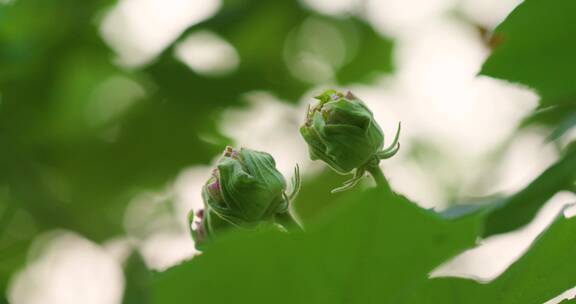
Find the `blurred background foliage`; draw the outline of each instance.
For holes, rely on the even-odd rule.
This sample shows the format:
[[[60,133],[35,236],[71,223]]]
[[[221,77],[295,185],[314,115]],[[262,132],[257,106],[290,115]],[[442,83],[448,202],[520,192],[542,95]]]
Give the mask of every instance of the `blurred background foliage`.
[[[203,29],[208,29],[222,36],[234,46],[242,60],[237,70],[227,75],[212,77],[195,73],[175,57],[170,46],[155,59],[141,68],[124,69],[113,62],[114,52],[102,41],[97,25],[104,9],[113,5],[115,1],[26,0],[0,6],[0,288],[5,289],[10,274],[25,261],[27,248],[33,238],[43,231],[59,228],[72,230],[95,241],[102,241],[123,233],[123,213],[131,197],[144,189],[161,189],[185,167],[200,163],[206,164],[230,142],[216,130],[216,120],[223,107],[241,104],[245,92],[255,90],[271,91],[286,100],[295,102],[316,80],[303,81],[288,70],[284,56],[296,56],[304,48],[313,48],[309,52],[331,53],[323,47],[323,36],[312,37],[320,41],[299,42],[294,32],[312,19],[325,27],[342,33],[346,44],[354,47],[354,51],[344,55],[336,53],[334,81],[343,85],[353,81],[370,80],[374,74],[391,71],[390,49],[393,44],[358,18],[335,18],[317,15],[294,1],[267,1],[235,0],[225,1],[216,16],[187,29],[181,36]],[[285,43],[290,43],[289,54],[285,55]]]
[[[31,241],[43,232],[64,228],[99,243],[125,234],[125,212],[129,202],[141,192],[164,190],[185,167],[209,164],[231,140],[217,127],[223,111],[231,107],[246,107],[246,92],[265,91],[289,103],[297,104],[310,89],[327,84],[338,86],[373,84],[381,75],[393,72],[393,42],[360,17],[322,15],[296,1],[224,0],[215,15],[190,26],[156,55],[136,66],[122,65],[110,44],[104,41],[99,26],[107,11],[119,3],[111,0],[18,0],[0,4],[0,290],[3,294],[14,271],[24,266]],[[520,6],[494,31],[501,41],[482,68],[481,74],[522,84],[535,89],[542,98],[538,107],[518,128],[544,127],[550,141],[558,140],[576,125],[576,86],[573,75],[576,65],[576,23],[572,22],[576,2],[567,0],[531,1]],[[557,143],[563,155],[557,162],[517,194],[499,197],[496,204],[489,204],[484,235],[509,231],[530,222],[541,206],[559,191],[575,188],[576,152]],[[232,45],[240,61],[232,72],[211,74],[192,69],[177,56],[178,48],[191,35],[208,31],[220,37]],[[340,200],[358,200],[354,194],[345,193],[333,200],[327,192],[346,178],[325,171],[306,178],[295,209],[305,223]],[[127,262],[126,303],[145,303],[141,290],[146,290],[148,274],[139,255],[133,255]],[[435,152],[422,144],[411,149],[412,156],[434,159]],[[438,258],[421,269],[429,271],[442,259]],[[347,47],[342,53],[334,41]],[[458,249],[470,246],[467,238]]]

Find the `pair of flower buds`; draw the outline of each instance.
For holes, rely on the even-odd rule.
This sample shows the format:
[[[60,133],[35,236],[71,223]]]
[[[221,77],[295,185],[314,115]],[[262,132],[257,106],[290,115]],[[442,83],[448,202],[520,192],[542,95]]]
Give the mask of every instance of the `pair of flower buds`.
[[[289,188],[282,174],[277,170],[273,157],[267,153],[242,148],[237,151],[228,146],[202,190],[204,209],[190,216],[190,225],[197,218],[196,227],[192,233],[198,247],[221,232],[231,229],[243,229],[256,230],[264,227],[285,230],[290,225],[295,223],[291,215],[289,208],[300,187],[300,173],[297,165]],[[334,90],[329,90],[316,97],[319,101],[316,105],[308,108],[304,125],[300,128],[300,132],[309,147],[309,153],[312,160],[322,160],[338,173],[345,174],[354,173],[353,178],[345,183],[342,187],[334,189],[333,192],[346,190],[352,187],[370,170],[378,166],[380,160],[392,157],[398,152],[400,125],[392,144],[384,150],[384,134],[374,119],[372,113],[363,102],[351,93],[343,94]]]

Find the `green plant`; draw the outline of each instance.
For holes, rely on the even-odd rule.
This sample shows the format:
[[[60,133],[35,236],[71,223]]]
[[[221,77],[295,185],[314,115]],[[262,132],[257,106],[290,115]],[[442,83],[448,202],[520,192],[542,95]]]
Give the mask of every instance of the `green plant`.
[[[306,230],[285,234],[285,230],[261,230],[252,225],[251,235],[223,235],[221,239],[215,239],[204,255],[157,276],[155,283],[155,298],[157,303],[179,303],[183,290],[209,291],[218,285],[226,289],[225,293],[196,294],[196,299],[218,303],[266,303],[273,300],[278,303],[539,303],[574,284],[571,274],[576,268],[565,264],[576,251],[575,242],[576,219],[566,219],[561,216],[534,245],[531,251],[514,264],[506,273],[487,286],[469,280],[452,278],[429,279],[428,274],[444,260],[473,245],[483,223],[497,227],[503,224],[490,221],[515,204],[519,197],[538,201],[540,195],[548,197],[558,188],[547,189],[550,180],[557,179],[556,186],[568,181],[565,189],[572,189],[576,175],[572,160],[576,147],[569,148],[565,157],[536,180],[522,193],[493,205],[484,205],[454,217],[451,210],[441,213],[421,209],[403,197],[391,191],[378,165],[379,161],[394,155],[399,149],[399,129],[391,146],[383,150],[383,135],[368,108],[350,92],[345,95],[329,89],[318,97],[321,102],[307,110],[306,120],[300,131],[309,146],[311,158],[322,160],[339,173],[355,172],[353,180],[332,192],[350,189],[367,170],[378,183],[375,189],[348,198],[322,220]],[[222,200],[222,164],[231,161],[243,165],[241,153],[228,148],[218,166],[219,175],[213,176],[204,187],[204,198],[208,211],[214,199]],[[240,198],[252,192],[252,188],[238,189],[234,194]],[[243,206],[258,206],[259,200],[247,199]],[[387,282],[386,292],[378,293],[381,282]],[[506,221],[506,229],[514,228],[517,223]],[[527,272],[527,267],[538,262],[542,262]],[[540,284],[543,278],[553,284]],[[274,164],[270,155],[260,154],[268,159]],[[398,260],[410,261],[402,265]],[[262,220],[257,216],[254,221]]]
[[[290,212],[290,203],[298,193],[300,186],[299,170],[297,165],[290,189],[286,193],[286,183],[282,175],[276,170],[274,158],[270,154],[243,148],[235,150],[228,145],[211,176],[202,189],[204,208],[195,214],[191,211],[189,217],[189,226],[196,225],[192,232],[197,248],[202,248],[205,242],[224,232],[232,230],[246,230],[257,231],[269,228],[287,231],[283,225],[297,224]],[[338,192],[353,188],[366,172],[370,172],[379,187],[391,191],[378,164],[381,159],[386,159],[395,155],[400,147],[399,141],[400,125],[392,144],[384,150],[384,135],[367,106],[349,91],[346,95],[334,90],[328,90],[316,97],[320,102],[307,110],[306,120],[300,131],[310,148],[311,159],[321,159],[337,172],[343,174],[354,172],[354,177],[343,186],[332,191]],[[194,223],[195,216],[200,220]]]
[[[400,131],[400,123],[393,141],[388,148],[383,148],[384,142],[384,134],[370,111],[363,102],[350,92],[346,94],[332,90],[328,90],[317,96],[319,103],[307,109],[305,124],[300,128],[300,132],[309,146],[310,156],[313,160],[321,159],[338,173],[345,174],[353,172],[353,178],[345,182],[343,186],[332,190],[336,192],[347,190],[356,185],[366,172],[370,172],[380,187],[388,187],[383,174],[379,166],[380,160],[389,158],[395,155],[400,147],[399,139]]]
[[[300,187],[300,179],[298,167],[296,167],[295,172],[290,189],[286,192],[286,183],[283,176],[277,171],[273,157],[266,153],[243,148],[236,150],[227,146],[223,155],[202,190],[202,196],[205,208],[196,214],[200,220],[197,224],[198,228],[192,232],[197,247],[221,232],[231,229],[240,229],[257,230],[269,228],[275,228],[285,232],[286,228],[282,225],[296,224],[289,211],[289,205],[296,195]],[[190,227],[194,217],[193,212],[190,218]]]
[[[330,190],[344,180],[328,170],[300,180],[298,172],[290,187],[270,164],[263,169],[272,177],[269,184],[258,179],[229,178],[231,188],[225,191],[209,190],[220,182],[220,170],[205,184],[205,210],[190,216],[190,222],[200,221],[193,233],[203,254],[163,272],[150,271],[136,251],[125,264],[124,304],[227,303],[542,303],[575,286],[576,220],[559,215],[522,256],[494,281],[481,283],[463,278],[430,278],[430,273],[444,262],[477,245],[482,238],[519,229],[531,222],[544,204],[560,192],[576,190],[576,144],[570,135],[576,127],[576,56],[576,0],[525,0],[487,37],[486,50],[491,52],[479,74],[530,87],[541,97],[539,105],[510,136],[514,138],[528,128],[536,127],[546,135],[559,157],[523,188],[513,193],[478,198],[479,204],[468,203],[456,195],[453,206],[443,211],[423,209],[389,187],[377,163],[398,151],[399,130],[390,142],[361,101],[354,96],[331,91],[320,95],[318,105],[311,107],[301,132],[309,145],[311,157],[323,161],[339,173],[353,176],[331,195]],[[308,1],[223,0],[221,8],[213,17],[182,29],[148,64],[126,70],[112,59],[114,50],[97,29],[108,9],[131,1],[69,0],[0,0],[0,222],[0,303],[7,303],[8,284],[36,252],[33,242],[42,234],[61,229],[73,232],[97,244],[133,237],[123,222],[129,201],[144,191],[164,192],[183,168],[207,164],[233,140],[220,131],[219,119],[224,109],[245,105],[245,92],[264,91],[294,105],[306,92],[319,86],[379,86],[381,78],[395,72],[394,59],[395,39],[383,36],[365,16],[326,16],[301,4]],[[236,70],[228,74],[206,75],[191,69],[174,55],[179,45],[195,32],[211,32],[232,46],[240,59]],[[455,7],[449,25],[455,16],[471,38],[478,23]],[[270,191],[249,191],[226,198],[221,195],[245,184],[267,184]],[[253,176],[241,161],[228,156],[219,165]],[[353,187],[368,173],[377,180],[377,188]],[[403,136],[403,151],[411,158],[415,145]],[[256,202],[252,210],[227,209]],[[496,179],[494,172],[486,170],[484,180]],[[158,35],[145,35],[147,43],[158,39]],[[351,1],[362,5],[379,1]],[[303,189],[294,197],[300,183]]]
[[[305,222],[306,232],[299,231],[288,234],[270,231],[244,234],[230,234],[216,240],[204,254],[156,276],[153,284],[156,303],[180,303],[180,299],[191,293],[195,301],[218,303],[490,303],[542,303],[575,286],[576,264],[571,261],[576,252],[576,218],[566,218],[560,214],[549,228],[543,232],[526,253],[495,280],[486,284],[463,278],[429,278],[429,273],[444,261],[475,245],[478,238],[517,229],[530,222],[543,204],[560,191],[573,190],[576,179],[576,145],[572,143],[562,148],[561,158],[519,192],[468,208],[455,207],[442,212],[421,209],[404,197],[382,187],[366,191],[350,191],[331,200],[333,207],[318,219]],[[572,55],[576,50],[576,30],[571,19],[576,8],[576,2],[567,0],[540,1],[526,0],[500,25],[495,34],[504,39],[484,64],[481,74],[522,83],[538,90],[543,96],[540,107],[521,127],[540,125],[552,127],[554,141],[573,126],[574,101],[576,97],[572,77],[567,76],[576,62]],[[308,110],[306,122],[300,131],[310,147],[310,157],[323,161],[340,173],[355,172],[354,178],[343,186],[345,190],[351,188],[367,170],[382,184],[386,184],[379,172],[372,170],[379,159],[397,150],[396,139],[390,149],[381,150],[383,137],[369,110],[363,108],[354,96],[328,91],[319,96],[320,103]],[[327,128],[330,122],[343,122],[358,129],[347,127]],[[356,150],[346,148],[348,142],[354,142]]]

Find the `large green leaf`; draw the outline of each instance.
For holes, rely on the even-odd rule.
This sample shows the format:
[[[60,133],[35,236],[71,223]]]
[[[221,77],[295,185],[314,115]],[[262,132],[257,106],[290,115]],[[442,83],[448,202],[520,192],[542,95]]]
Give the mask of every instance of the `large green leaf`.
[[[502,38],[503,42],[494,51],[485,63],[482,69],[482,74],[523,84],[536,89],[542,98],[541,104],[545,106],[563,103],[576,103],[576,80],[574,73],[576,66],[576,26],[574,19],[574,12],[576,12],[576,2],[571,0],[526,0],[515,9],[502,24],[498,26],[495,34]]]
[[[505,232],[519,228],[529,223],[534,217],[540,208],[555,194],[560,191],[571,189],[576,179],[576,144],[568,149],[561,159],[547,169],[526,187],[517,193],[506,199],[499,200],[493,209],[487,216],[485,220],[485,228],[483,232],[484,236],[487,236]]]
[[[494,35],[503,42],[498,45],[484,64],[481,73],[485,75],[520,83],[535,89],[541,96],[541,109],[536,112],[523,123],[524,126],[536,124],[548,126],[553,130],[548,139],[554,140],[559,138],[576,125],[576,79],[573,74],[576,67],[576,25],[573,21],[576,8],[576,2],[569,0],[526,0],[516,8],[496,30]]]
[[[471,280],[455,278],[448,278],[432,279],[419,289],[414,291],[411,297],[400,303],[441,303],[445,304],[492,303],[519,304],[542,303],[556,296],[562,292],[576,285],[576,263],[572,262],[576,252],[576,218],[567,219],[562,217],[553,223],[549,229],[542,234],[529,251],[509,268],[505,273],[489,284],[482,284]]]
[[[199,256],[156,276],[154,284],[154,302],[163,304],[204,302],[209,303],[395,303],[412,293],[413,289],[426,281],[429,272],[443,261],[460,251],[473,245],[477,234],[478,222],[476,217],[468,217],[450,221],[444,220],[431,211],[421,209],[403,197],[375,190],[348,199],[322,219],[305,233],[286,234],[271,232],[250,235],[232,234],[217,241]]]

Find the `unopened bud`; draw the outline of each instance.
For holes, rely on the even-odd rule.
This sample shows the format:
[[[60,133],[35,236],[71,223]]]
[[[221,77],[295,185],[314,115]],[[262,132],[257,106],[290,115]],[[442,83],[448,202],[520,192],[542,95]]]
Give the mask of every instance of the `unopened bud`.
[[[384,135],[380,127],[374,118],[372,113],[364,103],[350,92],[344,94],[331,89],[316,97],[320,101],[315,105],[308,108],[304,125],[299,129],[309,148],[310,159],[323,161],[340,174],[355,173],[354,183],[360,178],[368,166],[373,166],[378,164],[380,160],[393,156],[399,149],[398,139],[400,126],[393,142],[389,148],[384,149]]]

